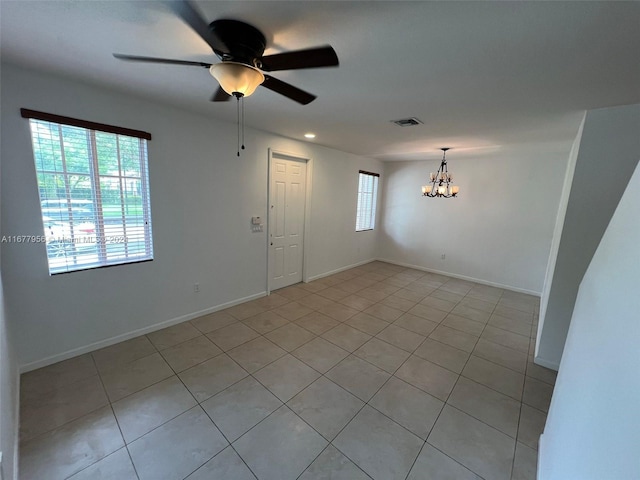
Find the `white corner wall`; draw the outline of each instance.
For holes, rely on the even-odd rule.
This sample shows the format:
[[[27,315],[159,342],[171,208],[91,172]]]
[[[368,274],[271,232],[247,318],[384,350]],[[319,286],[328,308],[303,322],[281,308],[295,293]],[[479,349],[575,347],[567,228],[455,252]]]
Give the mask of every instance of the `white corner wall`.
[[[389,162],[385,164],[382,225],[379,249],[380,258],[395,263],[441,272],[455,276],[537,295],[541,292],[570,145],[558,147],[541,144],[497,149],[494,154],[456,156],[455,148],[448,152],[448,167],[460,189],[459,197],[450,199],[428,198],[421,196],[421,186],[428,178],[429,172],[437,170],[440,161],[408,162]]]
[[[562,225],[556,227],[554,247],[549,260],[555,263],[549,267],[542,300],[535,361],[544,366],[557,369],[561,359],[579,285],[640,156],[640,104],[588,111],[584,120],[581,135],[577,139],[580,148],[573,147],[577,155],[572,181],[564,186],[570,190]]]
[[[635,171],[591,261],[579,288],[544,433],[540,442],[538,480],[598,480],[605,479],[628,480],[640,478],[640,408],[640,355],[638,346],[640,342],[640,294],[640,220],[640,166],[636,166]]]
[[[355,233],[355,217],[358,169],[382,172],[381,162],[247,128],[245,142],[248,148],[237,158],[235,150],[236,126],[172,107],[48,74],[2,64],[2,231],[7,235],[40,235],[42,227],[28,122],[19,116],[21,107],[147,131],[154,136],[149,143],[150,183],[155,259],[151,262],[49,276],[43,244],[3,244],[2,261],[7,315],[16,322],[16,349],[22,370],[32,369],[247,299],[265,294],[267,277],[266,232],[252,233],[249,219],[253,216],[267,217],[268,149],[312,159],[312,179],[306,275],[310,279],[376,258],[375,232]],[[194,282],[200,283],[200,293],[193,293]]]

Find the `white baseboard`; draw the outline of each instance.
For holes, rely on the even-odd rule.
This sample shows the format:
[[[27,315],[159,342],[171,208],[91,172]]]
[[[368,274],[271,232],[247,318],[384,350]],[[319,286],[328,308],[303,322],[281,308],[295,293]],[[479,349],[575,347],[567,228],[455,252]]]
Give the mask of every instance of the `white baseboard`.
[[[25,373],[40,368],[105,347],[168,327],[221,310],[249,301],[266,296],[266,292],[265,291],[252,295],[202,310],[174,318],[129,332],[128,332],[64,352],[47,357],[43,359],[28,363],[20,366],[19,373]]]
[[[546,451],[544,448],[544,433],[540,435],[538,444],[537,467],[537,473],[536,480],[543,480],[545,477],[545,472],[543,464],[543,456],[542,452]]]
[[[543,358],[537,356],[535,357],[534,358],[534,363],[541,366],[557,371],[559,371],[559,363],[552,361],[547,360]]]
[[[416,265],[399,262],[393,260],[381,258],[377,258],[376,260],[404,267],[432,273],[434,273],[472,282],[494,287],[531,295],[539,297],[541,296],[541,292],[530,290],[508,285],[467,276],[444,271],[438,270]]]
[[[376,261],[376,258],[365,260],[357,263],[346,266],[327,272],[309,277],[305,280],[305,284],[306,283],[326,277],[335,274],[360,266]]]

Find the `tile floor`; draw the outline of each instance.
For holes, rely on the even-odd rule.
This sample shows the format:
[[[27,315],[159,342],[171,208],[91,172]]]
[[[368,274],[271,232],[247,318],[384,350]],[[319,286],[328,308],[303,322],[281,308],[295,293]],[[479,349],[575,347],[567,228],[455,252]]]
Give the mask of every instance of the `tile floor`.
[[[315,281],[286,288],[265,297],[22,375],[20,473],[21,480],[91,479],[194,480],[380,479],[468,479],[523,480],[535,478],[538,438],[543,428],[555,380],[555,373],[531,363],[539,300],[527,295],[382,263],[375,262]]]

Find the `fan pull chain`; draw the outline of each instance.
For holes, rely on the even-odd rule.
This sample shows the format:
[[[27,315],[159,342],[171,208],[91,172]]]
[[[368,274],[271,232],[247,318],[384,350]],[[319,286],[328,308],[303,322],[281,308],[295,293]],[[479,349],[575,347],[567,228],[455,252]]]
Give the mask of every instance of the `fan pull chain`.
[[[245,121],[244,102],[244,95],[242,98],[242,142],[241,149],[243,150],[245,149],[244,140],[244,134],[245,124],[244,126]]]
[[[239,158],[240,154],[240,97],[236,95],[237,105],[237,155]]]

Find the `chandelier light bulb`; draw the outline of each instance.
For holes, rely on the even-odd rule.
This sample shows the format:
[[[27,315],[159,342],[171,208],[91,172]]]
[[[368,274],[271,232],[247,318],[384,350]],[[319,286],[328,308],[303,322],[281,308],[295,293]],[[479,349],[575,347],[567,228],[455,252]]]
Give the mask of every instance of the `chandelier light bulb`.
[[[430,184],[424,185],[422,187],[422,195],[430,197],[440,197],[447,198],[456,197],[459,192],[459,187],[455,185],[452,185],[453,175],[448,172],[446,157],[446,153],[449,147],[441,148],[443,152],[442,160],[437,172],[431,172],[429,177],[430,179]]]

